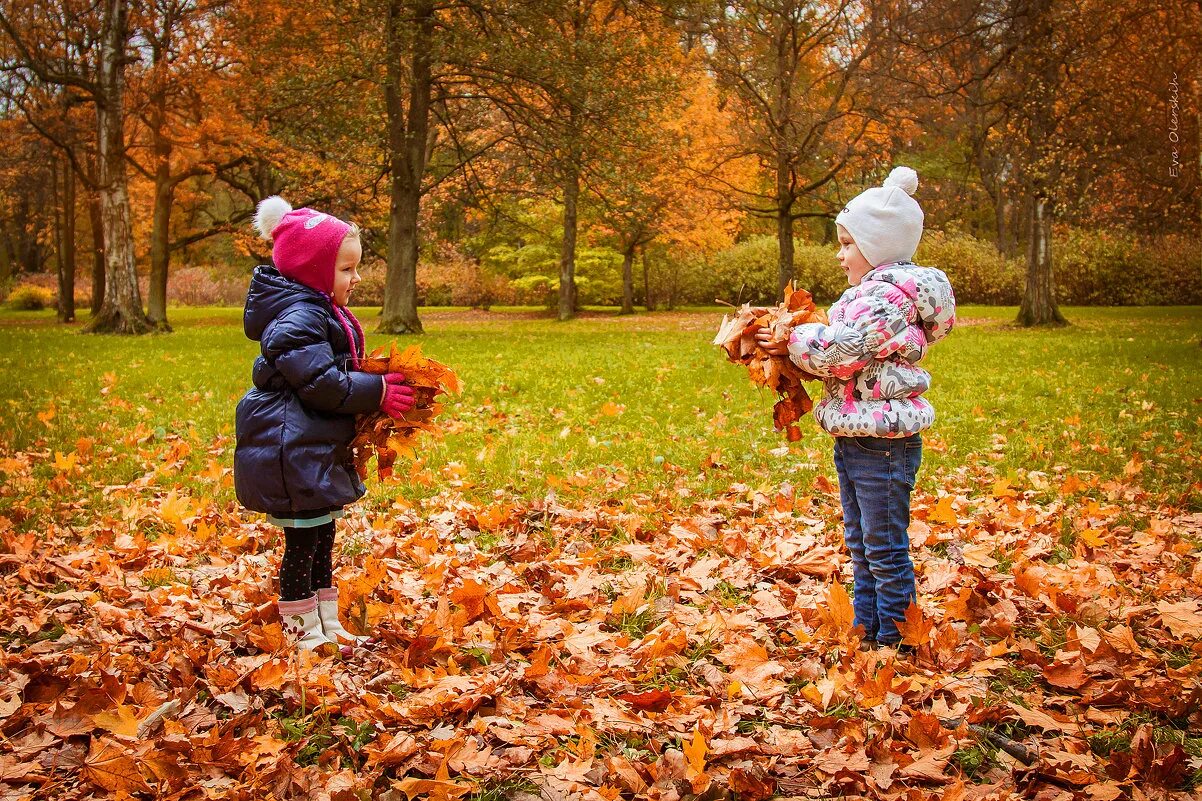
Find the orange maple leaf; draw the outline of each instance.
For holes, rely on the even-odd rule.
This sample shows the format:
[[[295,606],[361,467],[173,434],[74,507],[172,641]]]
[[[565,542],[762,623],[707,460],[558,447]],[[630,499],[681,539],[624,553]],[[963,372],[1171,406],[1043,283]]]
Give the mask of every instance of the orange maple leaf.
[[[898,630],[903,636],[902,642],[907,645],[920,646],[929,643],[931,639],[931,632],[935,624],[923,615],[921,608],[912,601],[905,611],[905,620],[897,623]]]

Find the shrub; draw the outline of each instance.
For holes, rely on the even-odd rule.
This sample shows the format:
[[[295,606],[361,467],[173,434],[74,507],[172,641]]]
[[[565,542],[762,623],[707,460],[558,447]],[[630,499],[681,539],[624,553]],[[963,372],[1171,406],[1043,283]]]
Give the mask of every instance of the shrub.
[[[212,268],[196,266],[198,267],[173,267],[168,277],[168,293],[169,301],[183,306],[207,306],[211,305],[238,306],[244,304],[250,277],[245,275],[229,276],[218,275]]]
[[[776,302],[778,293],[779,255],[777,238],[769,235],[759,235],[747,239],[709,258],[685,263],[682,268],[695,279],[684,283],[685,299],[707,304],[718,298],[732,303],[739,301],[760,304]],[[836,249],[829,245],[813,244],[794,240],[794,286],[812,293],[819,302],[830,302],[837,298],[846,287],[845,278],[835,258]]]
[[[990,241],[982,240],[965,233],[945,233],[937,231],[926,231],[923,236],[915,260],[918,264],[939,268],[947,274],[959,303],[977,303],[999,305],[1015,305],[1019,303],[1025,282],[1025,263],[1020,259],[1006,259]]]
[[[361,280],[353,292],[352,301],[355,306],[382,306],[386,276],[386,265],[380,261],[369,265],[361,265],[359,269]]]
[[[29,284],[23,284],[12,290],[8,297],[8,304],[13,310],[28,311],[35,311],[47,308],[55,304],[55,293],[45,288]]]
[[[1142,238],[1122,230],[1057,229],[1053,244],[1054,272],[1058,302],[1069,305],[1126,305],[1197,304],[1202,302],[1202,288],[1197,279],[1197,266],[1201,244],[1197,238],[1179,234],[1166,234],[1156,237]]]

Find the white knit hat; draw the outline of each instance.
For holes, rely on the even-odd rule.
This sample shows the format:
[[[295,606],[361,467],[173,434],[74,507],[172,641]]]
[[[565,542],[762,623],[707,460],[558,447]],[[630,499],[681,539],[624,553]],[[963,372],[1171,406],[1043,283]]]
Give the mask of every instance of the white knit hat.
[[[847,229],[862,254],[872,267],[912,259],[922,234],[924,215],[919,205],[911,196],[918,187],[918,176],[912,168],[900,166],[893,169],[881,187],[870,188],[853,198],[836,218],[836,223]]]

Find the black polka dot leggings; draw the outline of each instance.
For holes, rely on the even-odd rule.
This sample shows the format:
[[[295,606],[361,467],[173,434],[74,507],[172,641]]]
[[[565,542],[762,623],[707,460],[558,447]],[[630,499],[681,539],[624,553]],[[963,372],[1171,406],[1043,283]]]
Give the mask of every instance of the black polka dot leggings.
[[[284,527],[285,549],[279,572],[280,595],[281,601],[293,601],[311,597],[317,589],[332,587],[332,553],[335,536],[335,522],[331,521],[320,525],[304,528]]]

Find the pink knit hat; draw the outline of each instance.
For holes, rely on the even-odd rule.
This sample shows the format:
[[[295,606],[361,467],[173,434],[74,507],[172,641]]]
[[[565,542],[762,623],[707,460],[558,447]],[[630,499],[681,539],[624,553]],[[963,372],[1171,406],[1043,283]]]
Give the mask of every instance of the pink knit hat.
[[[308,208],[293,209],[281,196],[271,196],[259,203],[253,222],[261,237],[273,243],[272,258],[279,272],[286,277],[327,295],[333,291],[336,257],[342,242],[351,227],[348,223],[330,215]]]

